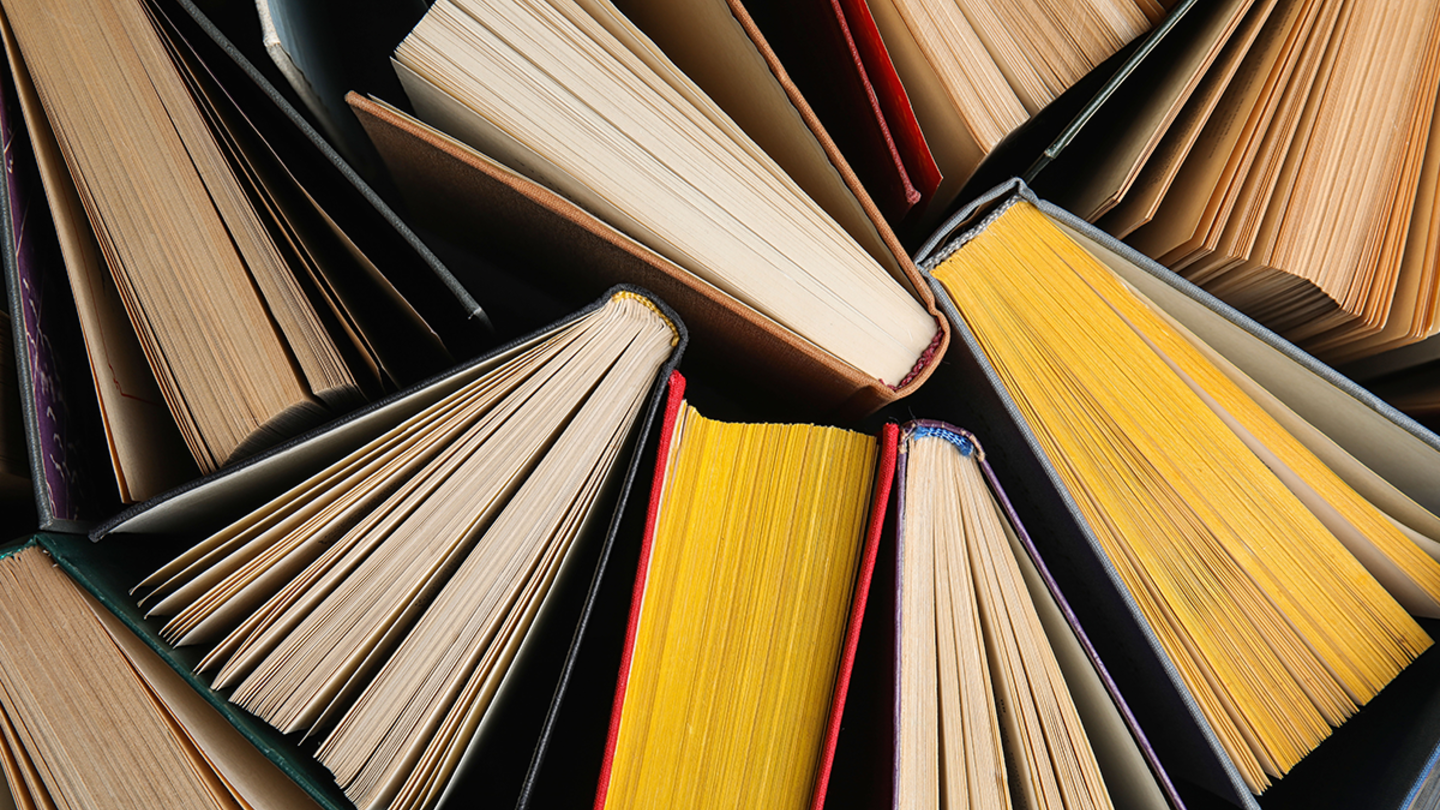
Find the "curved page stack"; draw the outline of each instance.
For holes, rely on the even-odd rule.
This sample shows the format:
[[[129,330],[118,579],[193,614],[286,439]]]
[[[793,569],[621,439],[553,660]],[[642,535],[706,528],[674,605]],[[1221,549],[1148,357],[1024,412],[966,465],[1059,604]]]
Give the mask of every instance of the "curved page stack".
[[[893,276],[810,198],[657,48],[604,0],[510,3],[485,0],[446,0],[436,3],[396,51],[397,72],[421,118],[532,179],[554,189],[693,275],[687,284],[717,288],[815,346],[894,390],[925,365],[938,328],[899,270]]]
[[[895,807],[986,808],[1022,807],[1108,810],[1113,807],[1166,807],[1161,788],[1107,700],[1083,703],[1096,672],[1066,645],[1079,649],[1074,629],[1066,624],[982,468],[983,453],[972,436],[943,423],[926,421],[907,424],[901,439],[897,491],[897,593]],[[1111,790],[1125,800],[1112,803]]]
[[[646,400],[677,339],[676,327],[647,299],[622,291],[595,310],[514,348],[462,387],[285,494],[196,546],[144,582],[156,613],[172,615],[161,634],[178,644],[213,644],[200,669],[216,669],[215,688],[233,688],[230,699],[285,732],[304,730],[320,740],[316,756],[359,807],[422,808],[435,806],[476,734],[540,612],[596,514],[596,502],[614,481]]]
[[[130,807],[183,810],[319,810],[319,806],[216,713],[176,672],[59,567],[46,549],[32,541],[0,557],[0,761],[5,777],[0,783],[0,806],[29,808]]]
[[[1228,0],[1194,5],[1132,74],[1109,87],[1095,114],[1070,140],[1053,148],[1056,166],[1031,176],[1039,193],[1133,246],[1332,365],[1348,364],[1422,340],[1440,330],[1435,267],[1440,231],[1436,202],[1440,162],[1440,128],[1436,127],[1440,37],[1440,3],[1379,4],[1321,0]]]

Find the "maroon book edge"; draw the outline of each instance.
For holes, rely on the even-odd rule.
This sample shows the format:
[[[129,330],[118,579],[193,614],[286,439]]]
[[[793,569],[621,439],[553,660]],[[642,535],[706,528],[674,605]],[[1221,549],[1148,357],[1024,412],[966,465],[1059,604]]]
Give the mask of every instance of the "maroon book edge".
[[[831,0],[842,23],[847,38],[863,66],[865,83],[876,99],[881,117],[903,163],[910,181],[922,196],[923,202],[927,203],[941,183],[941,174],[919,125],[907,93],[902,84],[865,0]]]

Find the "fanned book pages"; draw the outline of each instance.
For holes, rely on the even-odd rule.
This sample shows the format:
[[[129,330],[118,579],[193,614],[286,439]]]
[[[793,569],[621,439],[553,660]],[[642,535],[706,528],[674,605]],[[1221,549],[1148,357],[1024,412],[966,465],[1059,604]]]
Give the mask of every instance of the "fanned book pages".
[[[225,721],[166,664],[56,566],[40,545],[28,544],[0,559],[0,761],[9,791],[0,797],[0,806],[36,808],[128,807],[235,810],[319,810],[314,802]]]
[[[895,807],[978,808],[1166,808],[1167,796],[1120,716],[1047,587],[993,485],[974,437],[941,422],[920,421],[907,424],[902,432],[897,479],[897,594]]]
[[[971,231],[925,262],[1002,384],[1134,605],[1249,791],[1257,794],[1283,775],[1431,643],[1409,613],[1434,617],[1440,609],[1435,516],[1348,453],[1302,418],[1234,364],[1252,363],[1265,349],[1241,343],[1253,356],[1239,354],[1234,333],[1215,331],[1232,362],[1146,298],[1164,294],[1177,319],[1198,307],[1112,249],[1054,220],[1026,199],[1011,197]],[[1374,412],[1345,426],[1356,434],[1388,435]]]
[[[681,268],[688,286],[715,288],[806,342],[809,353],[825,352],[891,391],[925,373],[942,335],[901,263],[888,270],[847,232],[608,2],[499,3],[486,0],[446,0],[436,3],[396,51],[397,72],[421,118],[524,175],[564,195]]]
[[[561,582],[590,576],[576,569],[577,541],[606,519],[595,507],[614,487],[653,386],[676,346],[678,328],[647,298],[623,290],[587,313],[525,342],[471,373],[463,385],[293,489],[196,545],[141,584],[152,612],[172,616],[160,633],[177,644],[210,644],[199,669],[214,673],[214,688],[231,689],[230,699],[282,731],[302,731],[319,742],[315,755],[357,807],[428,808],[436,804],[514,687],[507,674],[525,658],[529,636]]]
[[[961,187],[984,158],[1004,137],[1115,52],[1150,29],[1171,3],[1143,0],[962,0],[953,3],[930,0],[870,0],[870,8],[901,78],[915,106],[915,112],[944,178],[935,198],[931,221],[948,211]]]
[[[415,315],[398,299],[390,310],[393,326],[366,334],[350,293],[361,287],[379,299],[387,283],[356,254],[337,266],[318,245],[325,240],[331,255],[347,252],[342,235],[313,236],[331,228],[253,132],[156,6],[131,0],[59,8],[18,0],[3,5],[14,36],[8,51],[74,289],[115,289],[92,302],[99,316],[81,318],[91,355],[117,350],[116,330],[133,331],[137,352],[122,368],[154,375],[155,400],[163,400],[197,466],[204,473],[293,435],[353,406],[395,381],[378,348],[392,330],[410,333]],[[124,392],[100,400],[124,500],[142,500],[177,482],[177,475],[138,475],[126,456],[168,457],[141,434],[125,433],[132,420]],[[437,370],[447,359],[431,332],[428,346],[415,348],[405,362]]]
[[[1197,3],[1110,96],[1060,156],[1031,182],[1041,195],[1087,218],[1331,364],[1352,363],[1437,333],[1436,175],[1440,168],[1440,138],[1434,124],[1440,67],[1440,3],[1348,3],[1341,0],[1269,0],[1250,3]]]
[[[638,807],[822,807],[895,462],[895,427],[887,426],[879,438],[841,429],[810,425],[725,423],[706,419],[684,401],[682,380],[672,382],[604,762],[595,801],[596,810]]]

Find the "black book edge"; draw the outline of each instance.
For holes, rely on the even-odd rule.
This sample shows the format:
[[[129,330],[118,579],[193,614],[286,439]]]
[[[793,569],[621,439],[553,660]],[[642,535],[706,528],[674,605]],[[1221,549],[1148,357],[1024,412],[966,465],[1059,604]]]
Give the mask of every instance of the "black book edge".
[[[191,0],[174,0],[193,20],[275,104],[292,123],[379,214],[393,226],[395,230],[411,247],[417,256],[452,295],[467,317],[487,332],[493,330],[489,317],[472,296],[441,261],[410,228],[289,101],[201,11]]]
[[[1137,71],[1157,52],[1165,40],[1197,4],[1197,0],[1182,0],[1147,34],[1126,46],[1103,62],[1005,137],[983,160],[963,186],[957,201],[973,200],[1012,176],[1034,185],[1039,175],[1077,138],[1128,80]]]

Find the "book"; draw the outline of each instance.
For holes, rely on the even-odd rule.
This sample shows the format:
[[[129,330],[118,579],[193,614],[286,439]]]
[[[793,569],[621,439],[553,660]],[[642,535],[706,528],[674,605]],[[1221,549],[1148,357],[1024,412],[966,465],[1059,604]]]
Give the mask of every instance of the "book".
[[[1164,9],[1158,2],[1087,2],[1053,3],[993,2],[932,3],[921,0],[871,0],[869,5],[944,177],[926,222],[928,231],[952,208],[970,176],[1007,135],[1161,19]]]
[[[187,808],[316,808],[316,804],[233,728],[138,639],[52,562],[43,545],[32,540],[0,557],[0,587],[4,593],[0,637],[4,662],[0,669],[0,762],[8,789],[0,792],[0,801],[11,807],[137,806]]]
[[[94,238],[88,250],[66,249],[67,265],[107,266],[151,371],[197,465],[206,470],[322,419],[327,408],[347,408],[395,379],[395,357],[384,359],[393,336],[426,336],[429,346],[408,342],[410,361],[434,369],[448,361],[430,329],[306,193],[227,95],[163,11],[129,1],[102,16],[80,12],[65,37],[23,3],[8,9],[16,41],[10,56],[21,90],[32,79],[45,103],[26,107],[33,143],[46,141],[38,128],[49,124],[59,149],[36,152],[51,167],[43,174],[54,212],[70,196],[80,242]],[[87,110],[118,111],[117,104],[133,108],[101,138]],[[132,178],[138,176],[152,207],[125,208]],[[104,41],[109,62],[93,63],[76,54]],[[387,300],[391,327],[377,330],[372,310]],[[131,157],[134,175],[113,173],[114,152]],[[114,432],[127,422],[106,403],[103,417]],[[70,81],[93,70],[95,82]],[[124,84],[125,77],[144,75],[147,82]],[[91,330],[90,344],[108,341]],[[159,490],[148,486],[130,501]]]
[[[1063,153],[1056,159],[1080,173],[1064,201],[1073,211],[1092,221],[1102,216],[1115,219],[1131,216],[1129,209],[1148,194],[1162,192],[1166,180],[1146,173],[1142,179],[1142,167],[1163,172],[1172,168],[1197,137],[1199,124],[1212,112],[1250,45],[1270,18],[1276,3],[1244,1],[1202,5],[1189,10],[1158,45],[1159,53],[1143,73],[1121,83],[1106,102],[1107,107],[1128,108],[1131,119],[1108,127],[1110,140],[1099,140],[1099,131],[1081,130],[1075,142],[1076,155],[1088,151],[1098,159],[1081,167]]]
[[[288,267],[282,248],[268,233],[208,124],[142,4],[130,2],[53,18],[22,2],[7,4],[6,13],[69,167],[121,296],[137,314],[130,319],[182,435],[201,469],[213,469],[247,447],[319,422],[326,406],[344,408],[361,400],[360,368],[342,359],[341,346],[322,325],[320,310]],[[116,178],[117,151],[129,158],[132,173]],[[132,206],[137,187],[154,206]],[[107,121],[103,130],[90,123],[96,111]],[[103,131],[108,139],[86,133]]]
[[[30,140],[22,121],[17,94],[9,70],[0,75],[0,135],[5,145],[4,194],[0,194],[3,224],[5,265],[18,391],[16,405],[22,415],[24,445],[36,506],[29,528],[55,529],[78,527],[81,519],[117,509],[120,501],[112,464],[107,454],[79,452],[80,446],[101,447],[107,444],[98,409],[97,392],[68,281],[64,276],[57,232],[53,227]]]
[[[614,7],[694,85],[712,102],[857,243],[897,278],[906,259],[897,256],[894,233],[874,204],[871,190],[863,184],[772,47],[745,6],[720,0],[688,0],[672,4],[643,0],[623,0]]]
[[[662,153],[681,150],[665,160],[718,160],[727,165],[671,175],[669,170],[647,176],[669,188],[624,183],[610,191],[583,190],[528,157],[521,159],[502,144],[485,141],[478,152],[379,103],[351,102],[363,107],[362,117],[398,183],[410,186],[409,198],[422,210],[443,212],[462,229],[494,228],[509,245],[518,243],[509,223],[540,208],[548,220],[521,224],[525,231],[544,233],[553,226],[571,229],[555,220],[569,217],[591,234],[617,226],[630,236],[611,236],[607,241],[636,239],[648,248],[625,246],[625,253],[642,253],[644,263],[677,276],[668,286],[696,288],[687,294],[672,295],[669,289],[661,290],[698,329],[710,332],[705,318],[718,304],[741,313],[774,336],[752,349],[731,340],[726,349],[740,348],[756,359],[756,368],[803,353],[811,364],[818,355],[832,355],[823,365],[843,373],[847,380],[833,382],[805,395],[822,407],[858,410],[891,400],[921,382],[947,338],[926,315],[925,293],[912,283],[902,251],[877,214],[852,201],[838,206],[851,212],[831,220],[801,193],[794,183],[810,188],[805,177],[792,182],[742,133],[619,14],[602,6],[561,6],[548,10],[536,9],[559,29],[575,24],[588,31],[595,44],[580,46],[588,59],[617,60],[641,78],[623,80],[590,103],[617,104],[621,93],[659,94],[654,98],[685,112],[675,120],[625,123],[628,138],[640,138]],[[409,79],[414,70],[403,66],[398,69],[425,115],[444,109],[459,119],[445,121],[441,128],[453,131],[462,120],[486,130],[477,113],[419,78]],[[772,255],[763,274],[772,281],[783,277],[783,283],[755,286],[741,278],[758,266],[734,256],[724,260],[710,248],[767,233],[771,248],[742,247],[748,256]],[[433,47],[422,43],[427,32],[438,32],[442,17],[473,21],[477,37],[484,27],[466,12],[440,4],[424,19],[398,51],[402,60]],[[606,144],[584,147],[573,141],[551,145],[572,152],[620,163],[643,159],[644,151]],[[812,329],[828,330],[841,323],[853,348],[862,354],[885,353],[892,359],[882,368]],[[543,183],[550,183],[584,206],[600,212],[608,223],[592,222],[575,206],[560,207],[559,198],[542,195]],[[496,221],[479,222],[472,216],[460,221],[453,204],[462,201],[487,204],[478,209],[507,219],[503,227]],[[560,262],[573,264],[583,258],[579,253],[565,253],[568,239],[551,237],[523,243],[532,253],[538,244],[564,257]],[[465,176],[430,185],[437,160],[471,165]],[[773,86],[775,82],[753,44],[746,40],[749,55],[737,54],[737,60],[764,74],[764,80]],[[512,174],[480,153],[487,150],[506,156],[512,167],[519,165],[529,176]],[[795,119],[795,110],[768,115],[776,93],[767,92],[760,118]],[[639,225],[638,212],[624,206],[656,206],[661,199],[668,200]],[[599,76],[575,55],[566,65],[593,79]],[[458,47],[446,49],[454,59],[480,58],[479,52]],[[755,179],[749,190],[737,197],[737,171]],[[872,328],[859,322],[868,320],[876,328],[895,335],[854,340]],[[572,268],[565,275],[582,278],[592,272],[591,284],[605,272]],[[624,103],[625,117],[660,107]],[[703,233],[714,245],[684,247],[686,241]],[[833,303],[849,313],[823,325]],[[873,294],[862,308],[854,296],[867,284]],[[523,78],[542,79],[543,71],[522,69]],[[509,92],[491,99],[502,102],[522,98]],[[813,256],[830,256],[819,273]],[[479,130],[466,130],[465,138],[478,143]],[[782,215],[773,205],[801,207]],[[805,267],[776,275],[773,268]],[[765,375],[783,379],[785,374],[763,369]],[[661,135],[675,125],[687,131]],[[827,166],[817,176],[834,175],[834,169]],[[841,185],[842,196],[853,195],[853,189]],[[480,193],[505,194],[487,201]],[[534,58],[551,59],[546,48]],[[617,38],[596,19],[621,33]],[[735,18],[727,14],[728,27],[735,28]],[[538,127],[539,134],[553,129],[547,124]],[[465,103],[480,103],[483,92]],[[787,103],[783,91],[778,89],[780,104]],[[677,184],[699,184],[688,191]],[[517,190],[531,198],[517,200]],[[447,153],[446,159],[435,155],[437,149]],[[842,230],[835,222],[853,223]],[[768,254],[772,247],[787,254]],[[817,197],[826,212],[831,206]],[[764,225],[750,219],[770,219]],[[725,42],[736,39],[727,32]],[[714,205],[705,201],[716,195]],[[849,296],[851,304],[839,304]],[[586,115],[578,106],[572,111]]]
[[[876,436],[814,425],[725,423],[706,419],[685,402],[683,377],[673,376],[661,438],[595,806],[609,808],[663,804],[822,808],[894,471],[897,431],[892,424]]]
[[[899,394],[805,342],[753,309],[707,285],[695,285],[678,266],[629,238],[564,197],[509,170],[391,105],[352,94],[348,99],[412,206],[435,230],[484,239],[484,246],[512,257],[535,278],[541,271],[560,282],[554,287],[568,296],[592,294],[605,285],[625,282],[651,289],[678,308],[697,337],[695,361],[708,370],[725,370],[737,355],[753,359],[744,367],[745,382],[806,408],[832,412],[838,417],[871,412]],[[924,376],[909,381],[900,391],[912,391]],[[936,352],[948,344],[943,335]]]
[[[861,0],[818,0],[781,7],[763,4],[746,7],[788,75],[810,105],[892,228],[901,232],[911,212],[924,212],[938,187],[942,177],[867,4]]]
[[[28,118],[12,105],[7,116],[11,133],[5,200],[13,220],[4,255],[13,295],[27,296],[32,319],[15,327],[29,336],[21,360],[27,433],[32,436],[32,472],[41,528],[83,530],[128,502],[143,500],[198,476],[153,379],[119,295],[101,260],[81,203],[70,186],[61,152],[51,136],[16,49],[11,48],[11,68],[23,77],[20,96],[30,93]],[[293,244],[298,228],[306,248],[334,266],[346,268],[333,288],[355,320],[369,323],[376,347],[398,384],[409,384],[451,362],[435,337],[438,332],[454,352],[473,352],[482,341],[485,322],[475,303],[438,261],[314,132],[299,129],[303,122],[266,83],[193,6],[183,3],[156,11],[156,17],[187,68],[194,92],[204,96],[227,124],[229,139],[248,144],[252,179],[278,194]],[[29,147],[37,142],[47,183],[34,176],[36,161]],[[376,256],[398,279],[396,288],[369,259]],[[396,275],[393,269],[409,261],[426,270]],[[85,318],[89,341],[74,326],[77,307]],[[92,374],[90,368],[111,368],[112,375]],[[56,232],[65,237],[63,248],[56,245]],[[106,407],[96,411],[97,393]]]
[[[1309,522],[1312,509],[1325,517],[1325,528],[1300,561],[1274,560],[1260,579],[1272,587],[1301,571],[1315,575],[1324,555],[1357,570],[1362,559],[1371,573],[1355,573],[1372,595],[1360,598],[1356,612],[1391,615],[1396,632],[1418,644],[1386,668],[1392,678],[1430,642],[1393,599],[1420,616],[1433,613],[1433,599],[1419,583],[1433,566],[1434,492],[1429,483],[1440,440],[1362,390],[1341,380],[1292,346],[1063,211],[1011,183],[956,217],[927,247],[922,262],[973,355],[959,376],[929,388],[916,404],[976,395],[975,415],[1026,481],[1049,480],[1054,493],[1026,493],[1043,529],[1066,537],[1038,542],[1042,555],[1065,561],[1051,566],[1083,626],[1107,630],[1090,634],[1103,660],[1126,662],[1116,681],[1169,772],[1244,807],[1288,769],[1270,751],[1258,756],[1219,731],[1232,717],[1203,708],[1207,686],[1179,673],[1190,665],[1166,637],[1183,619],[1153,611],[1168,586],[1127,580],[1142,560],[1177,560],[1181,557],[1148,557],[1173,530],[1136,531],[1132,545],[1105,545],[1128,525],[1157,526],[1182,500],[1188,476],[1209,463],[1220,464],[1229,487],[1244,486],[1234,500],[1257,498],[1267,488],[1279,499],[1266,521],[1281,511]],[[1070,379],[1062,387],[997,357],[1010,351],[995,341],[989,317],[1011,318],[1004,343],[1010,347],[1038,346],[1057,335],[1088,335],[1081,343],[1068,336],[1049,346]],[[1005,281],[1002,267],[1018,259],[1038,275],[1053,255],[1094,271],[1061,311],[1036,299],[1060,289],[1060,278],[1044,275],[1045,283]],[[1120,416],[1127,408],[1150,400],[1184,435],[1155,441],[1155,416]],[[1059,421],[1038,411],[1047,396],[1076,396],[1092,403]],[[1364,700],[1347,696],[1340,711],[1316,726],[1314,746]],[[1313,622],[1320,633],[1335,632],[1349,609],[1323,608]],[[1101,479],[1140,474],[1122,500],[1104,494]],[[1232,624],[1206,636],[1223,638],[1227,654],[1240,650],[1244,631]],[[1301,597],[1308,587],[1302,582],[1285,600],[1347,598],[1339,587]],[[1082,414],[1110,425],[1082,446],[1072,443],[1087,430]],[[1234,596],[1237,579],[1210,590],[1206,609]],[[1155,378],[1140,370],[1144,354],[1167,358],[1183,373],[1161,362]],[[1101,356],[1124,356],[1112,371],[1080,371]],[[1250,548],[1265,523],[1249,521],[1242,535]],[[1176,378],[1175,394],[1157,395],[1166,374]],[[1111,303],[1074,304],[1103,289]],[[1001,290],[983,306],[970,299],[993,287]],[[1172,582],[1199,581],[1212,575],[1195,570]],[[1168,507],[1124,518],[1151,501]],[[1210,371],[1190,357],[1197,352],[1224,374]],[[1266,664],[1251,662],[1241,669],[1256,678]],[[1102,466],[1087,457],[1124,451]],[[1297,548],[1299,533],[1287,536],[1285,553]],[[1190,469],[1177,471],[1174,459],[1183,452]],[[1118,322],[1121,332],[1099,331],[1104,321]],[[1335,511],[1352,511],[1347,521],[1334,521]],[[1204,431],[1205,451],[1190,449]],[[1294,730],[1299,722],[1287,718],[1278,727]],[[1135,355],[1119,347],[1138,340]],[[1311,704],[1311,697],[1298,697],[1290,706]],[[1278,503],[1304,501],[1304,511]],[[1153,469],[1151,484],[1137,483]],[[1233,559],[1256,559],[1248,550]],[[1199,407],[1179,404],[1194,396]],[[1205,421],[1220,422],[1212,435]],[[1232,711],[1241,701],[1225,698]]]
[[[586,311],[296,444],[127,514],[97,531],[96,539],[117,534],[163,536],[178,522],[194,538],[197,522],[214,528],[140,583],[146,611],[171,617],[149,633],[160,646],[204,644],[193,665],[232,702],[286,733],[304,728],[318,743],[299,755],[330,769],[329,787],[305,786],[332,807],[337,786],[359,806],[424,806],[518,795],[528,760],[539,740],[581,614],[592,574],[614,539],[602,526],[635,473],[637,447],[655,409],[657,380],[677,360],[684,333],[672,314],[636,291],[618,290]],[[312,650],[322,657],[280,679],[272,676],[313,636],[309,628],[348,613],[341,635]],[[428,708],[395,695],[418,675],[439,702]],[[374,729],[406,725],[405,731],[372,741]],[[400,715],[379,727],[366,719],[376,712]],[[268,694],[264,681],[280,685],[288,695]],[[257,509],[257,486],[273,495]],[[277,471],[291,483],[264,480]],[[226,513],[236,521],[214,525]]]
[[[1424,339],[1434,332],[1433,228],[1436,9],[1424,4],[1406,7],[1404,21],[1337,2],[1269,2],[1236,5],[1233,12],[1206,3],[1178,9],[1165,39],[1140,54],[1054,148],[1053,166],[1030,174],[1034,188],[1218,295],[1329,364],[1350,364]]]
[[[1322,744],[1256,800],[1233,769],[1227,771],[1228,756],[1187,698],[1188,690],[1165,665],[1153,635],[1137,612],[1127,607],[1113,571],[1100,562],[1088,518],[1080,514],[1040,454],[1024,420],[1012,421],[1013,401],[986,373],[988,363],[967,344],[936,363],[925,387],[910,387],[916,413],[939,401],[948,419],[954,411],[971,411],[997,438],[987,441],[1028,519],[1034,514],[1038,545],[1053,562],[1061,593],[1068,596],[1124,688],[1119,690],[1150,730],[1165,768],[1181,774],[1179,788],[1188,798],[1201,792],[1191,780],[1209,785],[1242,806],[1407,806],[1424,799],[1434,786],[1425,780],[1435,757],[1433,694],[1433,651],[1422,654]],[[545,807],[568,779],[589,791],[593,752],[592,715],[611,707],[614,666],[622,640],[612,640],[615,582],[632,574],[629,528],[612,528],[594,566],[587,557],[575,570],[596,575],[587,592],[583,584],[564,587],[565,614],[535,645],[550,655],[547,664],[515,674],[514,683],[531,682],[530,673],[544,671],[521,696],[511,692],[491,705],[500,711],[493,724],[527,731],[490,737],[505,740],[474,758],[451,794],[456,802],[477,796],[504,802],[518,790],[522,806]],[[1392,511],[1405,501],[1394,493],[1428,504],[1434,503],[1433,437],[1313,363],[1306,356],[1183,285],[1171,286],[1142,260],[1049,207],[1041,206],[1052,218],[1064,221],[1091,253],[1119,256],[1111,262],[1141,268],[1133,284],[1146,285],[1152,299],[1174,292],[1168,307],[1190,319],[1192,332],[1217,319],[1205,340],[1212,343],[1239,342],[1235,362],[1279,391],[1316,427],[1309,434],[1328,464],[1344,456],[1319,440],[1335,436],[1375,474],[1351,465],[1351,475],[1370,500],[1385,492]],[[97,589],[128,621],[154,636],[157,624],[143,619],[122,594],[140,575],[110,579],[140,558],[151,559],[167,533],[198,534],[216,530],[215,521],[258,499],[261,489],[272,496],[362,442],[357,436],[391,419],[398,411],[383,404],[246,463],[240,463],[128,513],[97,534],[104,542],[92,545],[81,538],[46,539],[58,563]],[[654,268],[652,256],[591,219],[555,230],[529,223],[521,239],[533,238],[535,251],[548,250],[547,241],[573,238],[584,247],[576,255]],[[832,385],[830,402],[843,402],[869,384],[862,380],[847,390],[832,383],[840,374],[813,370],[827,363],[791,349],[792,366],[773,365],[765,352],[745,354],[765,361],[747,363],[742,374],[793,376],[788,384],[801,389],[815,378]],[[558,211],[571,204],[542,190],[501,191],[503,202]],[[245,733],[270,742],[287,769],[302,766],[313,758],[254,725]],[[347,806],[345,797],[325,790],[332,780],[324,773],[307,784],[331,806]],[[161,653],[193,665],[200,657],[157,641]],[[733,306],[717,318],[760,335]],[[247,714],[205,690],[240,727]],[[448,153],[433,150],[426,156],[443,175]],[[845,714],[867,695],[851,686]],[[886,395],[865,394],[871,403],[850,412],[872,410]],[[513,177],[493,181],[504,188],[521,188],[523,181]],[[830,797],[851,798],[817,775]],[[842,732],[831,773],[841,770]],[[1404,519],[1413,525],[1426,519],[1412,508]],[[633,524],[640,510],[631,508],[618,519]],[[1275,368],[1289,383],[1274,386]],[[586,735],[581,741],[571,735],[582,724]],[[645,466],[637,453],[629,471]],[[1370,780],[1376,773],[1385,782],[1381,790]],[[530,301],[505,304],[529,310]],[[597,681],[606,695],[594,700]],[[710,352],[725,357],[727,349],[711,347]],[[336,188],[322,183],[316,194]],[[1302,431],[1296,419],[1287,428]]]
[[[1182,806],[1142,732],[1122,718],[1123,698],[1105,688],[1109,676],[1068,609],[986,462],[975,436],[941,422],[922,420],[905,424],[901,435],[896,487],[896,600],[894,796],[893,807],[1002,807],[1009,802],[1026,807],[1084,807],[1161,808]]]
[[[41,363],[37,355],[33,371],[51,374],[50,384],[37,384],[31,389],[41,396],[69,380],[68,391],[60,390],[50,397],[62,403],[61,412],[51,416],[51,430],[39,433],[53,457],[46,462],[58,469],[73,468],[66,483],[47,481],[53,501],[50,507],[68,519],[78,519],[82,512],[148,497],[198,474],[145,356],[145,350],[130,322],[121,293],[110,274],[73,180],[66,169],[59,144],[45,114],[8,23],[3,26],[13,99],[12,161],[10,201],[15,238],[17,280],[50,296],[27,327],[37,344],[48,334],[41,318],[69,303],[74,312],[53,316],[78,319],[83,356],[70,358],[62,371],[57,363]],[[113,482],[97,480],[101,474],[65,444],[80,445],[84,437],[82,419],[95,420],[111,460]],[[58,491],[67,486],[90,489],[90,495],[65,495]],[[75,405],[72,417],[68,398],[94,398],[95,404]],[[75,381],[88,368],[91,383],[88,390]],[[61,322],[51,330],[62,341]],[[48,412],[49,402],[36,410]]]
[[[302,114],[261,67],[267,58],[248,37],[256,25],[255,9],[246,5],[208,6],[204,13],[189,0],[154,0],[169,28],[197,54],[204,66],[276,154],[307,195],[335,223],[360,254],[379,262],[393,285],[422,315],[456,357],[491,348],[486,342],[500,330],[470,292],[476,281],[458,277],[380,196],[381,178],[350,164]],[[574,309],[505,333],[504,339],[527,333]],[[393,272],[393,263],[413,262],[420,272]],[[421,376],[439,369],[419,370]]]

